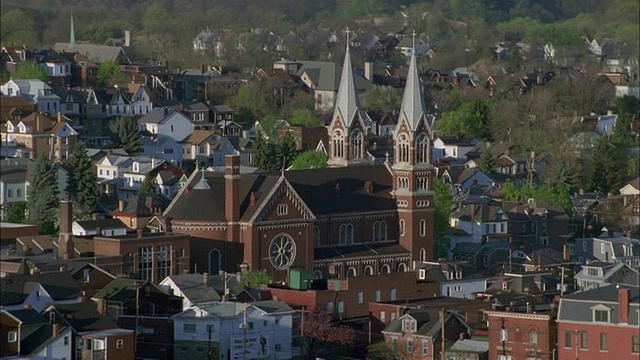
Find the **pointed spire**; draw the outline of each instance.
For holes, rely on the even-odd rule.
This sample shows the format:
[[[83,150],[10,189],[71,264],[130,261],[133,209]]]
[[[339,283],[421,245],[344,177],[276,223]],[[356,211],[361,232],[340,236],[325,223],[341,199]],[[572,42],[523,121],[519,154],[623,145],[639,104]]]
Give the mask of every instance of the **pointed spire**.
[[[75,38],[74,21],[73,17],[73,13],[71,13],[70,32],[70,40],[69,38],[70,47],[73,47],[75,44],[76,43]]]
[[[349,38],[349,30],[347,27],[347,41],[345,57],[340,80],[333,117],[340,116],[347,127],[350,127],[352,122],[356,115],[360,105],[354,78],[350,55]]]
[[[210,189],[210,187],[205,177],[205,170],[203,167],[201,170],[201,177],[200,179],[193,188],[195,190],[197,189],[206,190]]]
[[[415,131],[417,128],[421,120],[425,117],[426,109],[422,87],[417,66],[415,51],[415,31],[413,31],[413,46],[408,74],[403,97],[402,105],[400,113],[400,117],[405,117],[409,124],[411,130]]]

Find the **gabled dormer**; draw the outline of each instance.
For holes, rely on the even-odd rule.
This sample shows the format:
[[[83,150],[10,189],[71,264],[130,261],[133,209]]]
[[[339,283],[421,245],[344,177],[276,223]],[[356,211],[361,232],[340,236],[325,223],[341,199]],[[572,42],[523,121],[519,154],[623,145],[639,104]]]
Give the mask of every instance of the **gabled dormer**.
[[[402,319],[402,328],[403,332],[408,333],[415,333],[417,330],[417,320],[410,316],[407,316]]]
[[[9,121],[9,123],[8,121],[6,125],[7,129],[7,132],[14,132],[15,130],[15,128],[13,124]]]
[[[27,126],[22,122],[21,121],[18,125],[18,131],[21,133],[26,133],[27,131]]]

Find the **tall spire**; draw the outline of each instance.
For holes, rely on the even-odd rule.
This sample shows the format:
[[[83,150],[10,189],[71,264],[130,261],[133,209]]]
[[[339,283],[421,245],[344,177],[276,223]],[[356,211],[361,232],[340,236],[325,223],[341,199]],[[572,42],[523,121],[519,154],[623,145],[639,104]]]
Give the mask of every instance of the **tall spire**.
[[[422,88],[418,70],[415,52],[415,29],[412,34],[413,36],[413,46],[408,74],[404,92],[400,116],[406,118],[411,130],[415,131],[418,127],[421,120],[425,118],[426,112],[426,107]]]
[[[70,32],[70,40],[69,38],[70,47],[73,47],[75,44],[75,35],[74,26],[73,13],[71,13]]]
[[[350,127],[354,118],[355,118],[359,107],[360,106],[356,88],[350,56],[349,37],[349,29],[347,26],[346,33],[346,52],[339,85],[333,117],[340,116],[346,127]]]

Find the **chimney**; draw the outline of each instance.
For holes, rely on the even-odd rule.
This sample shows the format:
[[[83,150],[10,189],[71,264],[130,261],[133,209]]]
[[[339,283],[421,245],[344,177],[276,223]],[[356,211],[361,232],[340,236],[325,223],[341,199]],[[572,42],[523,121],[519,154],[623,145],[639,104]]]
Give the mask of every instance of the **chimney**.
[[[62,114],[59,110],[57,113],[57,122],[61,122],[62,120]]]
[[[459,340],[464,340],[466,337],[466,333],[464,332],[460,332],[459,335]]]
[[[541,266],[541,258],[540,254],[538,254],[536,255],[537,259],[537,263],[539,269]]]
[[[627,324],[629,319],[629,300],[630,290],[627,288],[619,288],[618,291],[619,315],[619,323]]]
[[[373,75],[373,62],[364,62],[364,76],[366,80],[372,81]]]
[[[138,239],[142,239],[144,234],[144,230],[142,229],[137,229],[136,234],[137,232],[137,237]]]
[[[569,249],[567,244],[564,244],[563,247],[563,261],[569,261],[570,259]]]
[[[52,338],[57,338],[59,335],[59,324],[55,323],[53,323],[52,326]]]
[[[585,194],[585,190],[582,188],[580,189],[579,190],[579,194],[583,196]]]
[[[131,31],[129,30],[125,30],[124,35],[124,47],[130,47],[131,43]]]
[[[240,218],[240,205],[241,201],[240,196],[240,159],[239,155],[232,154],[234,155],[226,155],[225,160],[225,215],[226,221],[232,223],[228,232],[227,233],[227,241],[231,241],[235,242],[239,241],[239,227],[237,223]]]
[[[119,200],[118,203],[118,210],[119,212],[123,212],[124,210],[125,204],[124,200]]]
[[[38,133],[41,131],[41,120],[39,115],[36,115],[36,129]]]
[[[72,226],[73,216],[72,203],[67,200],[62,200],[60,203],[60,223],[58,243],[58,258],[66,260],[73,258],[75,249],[72,234]]]
[[[23,304],[23,308],[24,310],[28,310],[32,309],[32,306],[29,304]]]
[[[113,150],[109,149],[107,151],[107,156],[111,156],[112,155],[112,151]]]
[[[201,63],[200,66],[200,73],[202,76],[205,72],[205,65]]]
[[[203,284],[205,287],[209,287],[209,273],[207,272],[205,272],[202,274]]]
[[[533,305],[529,302],[527,302],[526,305],[526,309],[527,313],[533,313]]]
[[[255,192],[252,191],[250,195],[250,205],[255,205],[256,197],[257,199]]]

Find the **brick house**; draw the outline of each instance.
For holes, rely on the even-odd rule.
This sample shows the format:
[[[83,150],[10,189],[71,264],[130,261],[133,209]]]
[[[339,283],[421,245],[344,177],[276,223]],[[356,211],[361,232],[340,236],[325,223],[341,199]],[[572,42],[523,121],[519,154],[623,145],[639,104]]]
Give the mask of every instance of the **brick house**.
[[[609,358],[614,359],[637,359],[640,355],[640,335],[638,331],[639,321],[638,311],[640,307],[639,286],[612,285],[587,291],[576,293],[561,298],[557,322],[558,326],[558,359],[579,359],[584,360]]]
[[[528,312],[494,311],[485,312],[489,326],[489,359],[528,359],[551,360],[555,359],[552,355],[556,348],[557,332],[557,327],[554,312],[536,310],[534,306],[530,304]]]

